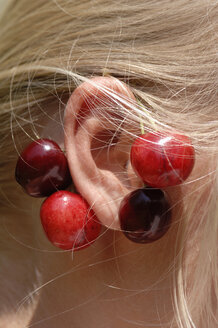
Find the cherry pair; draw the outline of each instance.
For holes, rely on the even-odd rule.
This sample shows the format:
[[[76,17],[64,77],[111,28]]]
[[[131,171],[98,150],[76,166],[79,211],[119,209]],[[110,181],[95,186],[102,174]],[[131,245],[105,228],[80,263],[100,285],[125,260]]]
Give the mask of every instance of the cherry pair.
[[[149,243],[161,238],[169,228],[171,220],[171,212],[166,193],[159,188],[177,185],[183,182],[190,174],[194,164],[194,149],[188,137],[179,134],[161,133],[149,133],[138,137],[132,145],[130,157],[132,166],[136,173],[148,187],[136,190],[126,196],[121,203],[119,211],[119,217],[121,229],[130,240],[140,243]],[[57,191],[66,188],[72,183],[66,157],[57,144],[49,139],[40,139],[33,142],[23,151],[18,160],[15,173],[16,180],[30,196],[43,197],[49,196],[42,204],[40,213],[42,225],[49,240],[55,245],[63,249],[82,249],[88,246],[99,236],[101,229],[101,224],[88,204],[80,195],[63,190]]]
[[[82,249],[92,244],[100,234],[101,229],[101,225],[95,214],[86,201],[78,194],[63,190],[69,186],[72,182],[66,157],[58,145],[54,141],[47,139],[38,139],[27,146],[21,154],[17,162],[15,173],[15,177],[18,182],[30,196],[37,197],[44,197],[49,196],[42,204],[40,212],[41,222],[48,239],[56,246],[66,250],[70,249],[77,250]]]
[[[150,243],[160,238],[166,233],[170,226],[171,218],[171,214],[170,205],[166,193],[162,190],[156,188],[163,188],[180,184],[188,177],[192,170],[194,165],[194,149],[188,137],[177,133],[148,133],[137,137],[131,148],[130,161],[135,172],[148,187],[136,190],[125,197],[121,203],[119,212],[120,226],[127,238],[135,242],[142,243]]]

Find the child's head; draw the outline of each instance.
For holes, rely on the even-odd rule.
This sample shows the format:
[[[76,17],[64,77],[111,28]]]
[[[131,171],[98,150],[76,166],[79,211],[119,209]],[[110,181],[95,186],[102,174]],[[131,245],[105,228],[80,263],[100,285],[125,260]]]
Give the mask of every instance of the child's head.
[[[3,278],[13,287],[8,298],[7,285],[2,285],[2,301],[6,303],[0,319],[6,328],[12,323],[18,328],[21,323],[27,327],[84,327],[143,327],[214,328],[216,319],[217,265],[217,143],[218,122],[217,101],[217,22],[218,8],[215,1],[195,0],[134,1],[122,0],[115,2],[105,0],[81,1],[51,0],[45,1],[11,0],[1,19],[0,50],[0,123],[1,152],[0,173],[2,197],[1,208],[3,220],[0,233],[3,244]],[[65,151],[75,187],[93,209],[104,227],[96,242],[88,248],[75,253],[71,259],[71,252],[59,252],[46,239],[40,225],[39,213],[42,200],[28,197],[15,182],[14,174],[17,158],[26,145],[39,138],[53,139]],[[144,185],[133,169],[130,160],[131,143],[143,132],[158,133],[158,131],[173,133],[177,132],[190,138],[195,151],[195,165],[187,180],[181,184],[162,189],[169,195],[172,217],[171,227],[163,237],[151,244],[138,245],[126,239],[120,231],[118,213],[121,200],[128,193]],[[24,300],[32,297],[32,304]]]

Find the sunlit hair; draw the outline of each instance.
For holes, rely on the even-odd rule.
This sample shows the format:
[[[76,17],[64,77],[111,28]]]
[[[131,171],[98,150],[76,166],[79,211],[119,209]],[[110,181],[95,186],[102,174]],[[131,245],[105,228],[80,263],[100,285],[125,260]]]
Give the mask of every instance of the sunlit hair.
[[[184,213],[178,213],[176,219],[178,226],[178,241],[175,247],[175,259],[168,270],[174,270],[173,293],[172,297],[176,317],[171,327],[186,328],[215,327],[218,314],[216,299],[218,292],[217,260],[218,184],[217,162],[218,158],[217,62],[218,28],[217,24],[218,10],[217,1],[195,0],[162,0],[150,1],[138,0],[132,1],[120,0],[116,3],[110,0],[85,1],[47,0],[10,0],[0,23],[0,138],[1,142],[0,173],[2,200],[2,213],[16,214],[17,208],[11,203],[21,202],[22,195],[18,196],[13,175],[17,154],[29,140],[41,136],[44,127],[42,121],[55,120],[56,124],[63,130],[63,109],[69,96],[78,85],[93,76],[110,75],[127,84],[135,95],[137,102],[131,102],[118,96],[111,90],[103,90],[118,106],[112,109],[110,101],[94,113],[107,120],[115,109],[119,113],[119,117],[113,120],[114,131],[125,133],[132,141],[143,125],[144,131],[167,130],[178,130],[190,137],[196,150],[196,169],[191,179],[182,186],[181,201],[184,205]],[[45,110],[47,103],[60,103],[60,111],[54,118],[53,114]],[[190,255],[188,249],[196,242],[195,254]],[[198,222],[191,220],[198,210]],[[192,275],[192,285],[190,285],[190,275]],[[0,238],[4,238],[4,230]]]

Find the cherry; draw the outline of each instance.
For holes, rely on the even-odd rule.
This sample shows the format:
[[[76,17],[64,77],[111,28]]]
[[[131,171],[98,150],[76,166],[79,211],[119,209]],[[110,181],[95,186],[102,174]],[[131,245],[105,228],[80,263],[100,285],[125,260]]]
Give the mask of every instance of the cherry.
[[[66,191],[58,191],[53,194],[44,201],[41,207],[40,214],[42,224],[45,232],[49,240],[57,247],[67,250],[71,249],[76,250],[82,249],[92,244],[100,234],[101,229],[101,225],[95,214],[86,201],[80,195]]]
[[[180,134],[154,133],[148,133],[142,135],[135,140],[131,148],[131,152],[130,157],[132,166],[136,174],[142,179],[144,183],[150,186],[160,188],[181,184],[188,177],[192,170],[194,165],[194,149],[188,137]]]
[[[45,197],[50,195],[54,192],[60,189],[65,189],[70,185],[71,181],[71,177],[68,166],[67,160],[64,154],[58,145],[58,144],[51,140],[47,139],[39,139],[29,144],[23,151],[18,159],[15,171],[15,177],[17,181],[24,189],[28,194],[34,197]]]
[[[134,242],[139,243],[150,243],[162,237],[166,233],[170,226],[171,218],[171,213],[170,206],[167,199],[165,194],[162,190],[158,189],[148,188],[142,188],[134,191],[129,194],[122,200],[119,211],[119,215],[120,225],[123,232],[127,238]]]

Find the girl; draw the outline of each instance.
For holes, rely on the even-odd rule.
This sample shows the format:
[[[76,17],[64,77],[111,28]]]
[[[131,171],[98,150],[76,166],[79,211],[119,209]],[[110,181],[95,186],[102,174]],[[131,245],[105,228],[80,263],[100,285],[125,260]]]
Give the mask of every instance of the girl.
[[[217,328],[217,224],[218,220],[217,197],[217,145],[218,123],[217,100],[217,41],[218,31],[217,20],[218,10],[217,1],[209,0],[142,0],[114,2],[110,0],[37,0],[7,0],[7,7],[1,17],[0,54],[1,175],[1,261],[0,326],[6,328],[49,327],[128,328],[138,327],[185,328]],[[180,185],[163,188],[169,196],[172,215],[171,227],[163,237],[150,244],[140,244],[130,241],[120,230],[118,214],[121,201],[126,194],[142,186],[141,181],[135,173],[129,160],[131,145],[142,132],[157,133],[157,131],[177,131],[181,134],[189,137],[195,150],[195,165],[188,179]],[[48,138],[56,141],[66,154],[76,190],[84,197],[103,225],[100,235],[91,246],[77,252],[60,250],[52,245],[47,239],[40,223],[39,214],[42,198],[29,198],[15,181],[14,172],[18,156],[26,145],[39,138]],[[88,99],[85,106],[81,106],[81,99],[90,91],[95,100]]]

